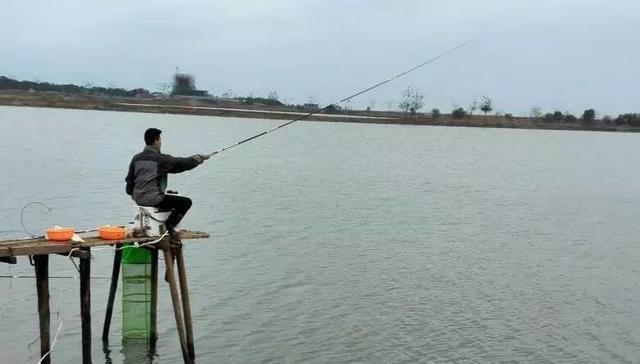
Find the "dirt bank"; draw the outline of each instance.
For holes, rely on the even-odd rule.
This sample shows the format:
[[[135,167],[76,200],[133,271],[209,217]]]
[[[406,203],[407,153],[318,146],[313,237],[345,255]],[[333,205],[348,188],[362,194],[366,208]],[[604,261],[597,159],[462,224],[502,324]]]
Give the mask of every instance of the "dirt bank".
[[[211,99],[112,97],[97,95],[81,95],[50,92],[0,91],[0,105],[98,110],[196,115],[291,120],[305,115],[310,111],[290,106],[277,107],[261,105],[251,105],[228,100],[224,101]],[[332,114],[324,113],[312,115],[308,120],[359,123],[454,126],[529,129],[577,130],[631,132],[638,132],[640,129],[629,126],[607,126],[597,121],[592,125],[583,125],[582,123],[550,122],[528,117],[482,116],[476,115],[455,120],[449,115],[442,115],[436,119],[424,114],[420,114],[412,116],[401,112],[391,112],[350,110]]]

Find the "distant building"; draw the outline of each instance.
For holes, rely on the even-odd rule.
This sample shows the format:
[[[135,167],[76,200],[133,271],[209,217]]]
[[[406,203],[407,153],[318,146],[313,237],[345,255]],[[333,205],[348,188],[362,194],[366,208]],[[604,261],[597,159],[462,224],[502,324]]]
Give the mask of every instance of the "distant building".
[[[311,111],[315,111],[319,109],[319,105],[315,103],[305,103],[303,106],[304,110]]]
[[[176,73],[174,76],[174,82],[172,92],[172,96],[195,96],[204,97],[208,96],[208,92],[205,90],[197,90],[195,86],[195,79],[193,75],[187,74]]]

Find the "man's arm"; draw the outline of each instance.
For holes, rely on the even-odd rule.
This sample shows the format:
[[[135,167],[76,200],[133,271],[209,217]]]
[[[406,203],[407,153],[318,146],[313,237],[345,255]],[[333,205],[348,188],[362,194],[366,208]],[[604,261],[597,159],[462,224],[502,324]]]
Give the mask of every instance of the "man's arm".
[[[128,173],[125,180],[126,182],[126,192],[128,195],[132,195],[134,187],[134,183],[135,179],[134,174],[134,166],[133,159],[130,164]]]
[[[174,157],[169,155],[164,154],[162,162],[160,168],[165,172],[174,174],[179,173],[190,170],[194,168],[203,162],[205,158],[197,154],[193,156],[189,157]]]

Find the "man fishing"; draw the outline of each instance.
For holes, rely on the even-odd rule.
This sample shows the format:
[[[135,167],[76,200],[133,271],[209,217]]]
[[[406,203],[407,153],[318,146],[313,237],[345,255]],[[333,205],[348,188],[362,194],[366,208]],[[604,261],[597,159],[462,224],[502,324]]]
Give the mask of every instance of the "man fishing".
[[[468,45],[471,41],[467,41],[447,51],[383,81],[355,93],[323,108],[315,110],[309,113],[251,137],[208,154],[197,154],[187,158],[180,158],[160,153],[161,141],[160,130],[153,128],[147,129],[144,136],[146,147],[142,152],[134,156],[131,162],[126,180],[126,191],[138,205],[174,209],[165,224],[173,240],[180,240],[179,233],[174,229],[189,209],[192,203],[189,198],[165,193],[167,185],[167,173],[180,173],[194,168],[212,156],[251,141],[299,121],[304,120],[313,115],[327,110],[331,107],[350,100],[408,74],[456,51]]]
[[[209,159],[210,155],[196,154],[190,157],[183,158],[161,153],[161,130],[154,128],[148,128],[143,135],[146,145],[143,151],[132,158],[126,180],[126,192],[139,206],[149,206],[172,210],[165,224],[172,241],[180,241],[180,236],[176,228],[192,205],[192,200],[186,197],[166,193],[168,173],[180,173],[194,168]]]

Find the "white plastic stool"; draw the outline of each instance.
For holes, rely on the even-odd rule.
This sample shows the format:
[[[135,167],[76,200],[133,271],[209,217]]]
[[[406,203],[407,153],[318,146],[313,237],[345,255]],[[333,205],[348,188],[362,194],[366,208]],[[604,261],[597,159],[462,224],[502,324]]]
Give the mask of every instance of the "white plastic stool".
[[[156,207],[144,206],[137,206],[138,210],[135,219],[135,227],[141,230],[148,236],[159,236],[163,234],[165,230],[165,223],[172,211],[165,209]]]

